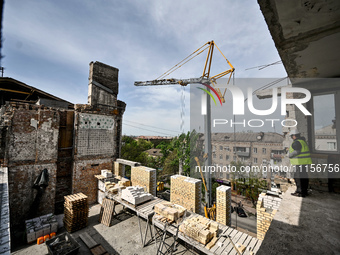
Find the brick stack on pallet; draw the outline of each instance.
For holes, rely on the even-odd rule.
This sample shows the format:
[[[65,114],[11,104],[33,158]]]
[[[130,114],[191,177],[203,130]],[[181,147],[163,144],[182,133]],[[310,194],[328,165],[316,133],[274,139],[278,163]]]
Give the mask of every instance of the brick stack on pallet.
[[[168,219],[171,221],[176,221],[186,213],[186,209],[184,207],[165,201],[155,205],[154,209],[155,213],[159,214]]]
[[[223,186],[219,186],[216,190],[216,221],[222,224],[229,226],[231,226],[231,188],[227,186],[221,185]]]
[[[215,237],[217,236],[218,228],[218,223],[214,221],[208,219],[204,217],[199,215],[200,216],[190,218],[184,221],[180,226],[179,230],[188,236],[205,245],[211,240]]]
[[[78,194],[69,195],[64,197],[65,201],[64,206],[64,225],[67,231],[71,233],[81,229],[87,226],[88,220],[88,214],[89,210],[88,201],[88,197],[82,193],[76,193]]]
[[[132,186],[137,186],[146,187],[146,191],[154,196],[156,196],[157,183],[156,176],[156,169],[146,167],[142,166],[137,166],[139,167],[132,167],[131,170],[131,180]]]
[[[271,222],[279,208],[281,202],[281,198],[279,197],[275,197],[264,194],[266,193],[261,193],[258,199],[256,208],[257,210],[257,238],[260,240],[264,240],[265,235],[270,226]]]
[[[191,211],[199,214],[201,210],[201,194],[202,184],[201,180],[183,176],[181,175],[172,175],[171,178],[171,187],[170,202],[176,204],[180,205]]]

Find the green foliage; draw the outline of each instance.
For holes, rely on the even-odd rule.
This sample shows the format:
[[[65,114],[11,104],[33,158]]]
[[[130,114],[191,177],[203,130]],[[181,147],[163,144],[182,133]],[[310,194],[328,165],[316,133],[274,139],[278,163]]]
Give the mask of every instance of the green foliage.
[[[179,168],[179,161],[177,155],[177,151],[176,149],[170,153],[166,158],[164,157],[163,156],[164,161],[162,174],[167,175],[172,175],[177,173]]]
[[[215,182],[213,182],[212,187],[212,199],[215,200],[216,196],[216,188],[220,186],[219,183]]]
[[[178,173],[180,164],[182,165],[183,175],[190,175],[190,168],[197,166],[193,156],[201,157],[203,153],[203,149],[199,142],[199,134],[195,130],[186,134],[183,133],[179,136],[174,138],[170,141],[163,141],[158,144],[156,148],[161,149],[162,157],[156,158],[149,156],[145,151],[155,147],[151,142],[141,139],[137,141],[131,137],[123,136],[122,143],[121,158],[134,161],[139,162],[143,165],[158,169],[162,168],[163,170],[158,173],[164,175],[174,174]]]
[[[245,165],[241,162],[236,162],[232,161],[231,165],[236,167],[236,172],[231,174],[232,178],[232,182],[236,185],[236,189],[237,193],[241,194],[247,198],[252,201],[253,206],[256,207],[257,200],[259,195],[262,191],[262,190],[266,189],[266,184],[265,180],[264,182],[259,178],[253,174],[251,173],[241,173],[240,170],[241,166]]]
[[[147,166],[155,165],[155,162],[153,158],[148,155],[145,151],[149,149],[153,148],[153,143],[142,139],[136,140],[138,141],[135,140],[131,137],[127,136],[123,136],[122,141],[121,158],[137,162],[140,162],[142,165]]]

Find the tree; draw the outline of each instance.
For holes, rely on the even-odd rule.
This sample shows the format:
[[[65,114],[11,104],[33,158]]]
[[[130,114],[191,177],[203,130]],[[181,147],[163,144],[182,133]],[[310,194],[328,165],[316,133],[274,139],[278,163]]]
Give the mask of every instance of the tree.
[[[256,175],[251,172],[248,173],[244,172],[243,173],[240,171],[242,166],[246,166],[241,162],[239,161],[237,162],[232,161],[230,165],[235,167],[236,171],[231,174],[232,178],[232,185],[235,184],[237,193],[243,195],[251,201],[254,207],[256,207],[257,200],[259,195],[262,191],[262,190],[266,189],[266,183],[260,180]]]
[[[163,174],[167,174],[170,175],[176,174],[179,168],[179,161],[177,155],[177,151],[176,149],[173,151],[165,158],[163,166]]]
[[[137,140],[137,141],[132,138],[132,137],[127,136],[123,136],[122,139],[122,143],[123,145],[121,151],[121,158],[141,163],[142,165],[147,166],[153,160],[149,158],[151,158],[145,151],[149,149],[153,148],[153,143],[142,139]]]

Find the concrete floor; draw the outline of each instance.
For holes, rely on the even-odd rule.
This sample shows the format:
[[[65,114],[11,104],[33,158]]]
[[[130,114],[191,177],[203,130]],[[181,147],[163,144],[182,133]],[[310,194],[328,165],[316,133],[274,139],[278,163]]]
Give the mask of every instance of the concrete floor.
[[[282,254],[297,255],[301,255],[306,254],[310,255],[319,254],[340,254],[340,194],[329,193],[327,192],[312,191],[310,195],[304,198],[292,196],[291,193],[295,191],[295,187],[291,187],[284,195],[279,209],[274,218],[262,244],[260,249],[257,254],[265,255],[272,254],[278,255]]]
[[[87,232],[96,242],[101,244],[110,254],[135,255],[141,255],[143,254],[148,255],[156,253],[156,247],[154,242],[143,248],[141,246],[141,240],[137,216],[127,211],[121,214],[114,220],[113,225],[114,226],[108,227],[98,222],[100,207],[100,205],[95,205],[90,208],[89,217],[89,222],[88,227],[71,234],[81,246],[79,254],[86,255],[91,254],[90,251],[78,236],[82,233]],[[29,255],[48,254],[48,250],[46,244],[39,245],[33,244],[31,245],[27,245],[12,249],[12,254],[22,255],[21,254]],[[187,255],[190,254],[200,254],[192,250],[188,250],[183,244],[179,244],[178,249],[175,254]],[[144,230],[146,225],[146,221],[142,220],[141,221],[142,230]],[[118,213],[122,211],[122,207],[118,206]],[[170,243],[172,239],[168,238],[166,242]],[[57,234],[64,232],[64,227]]]

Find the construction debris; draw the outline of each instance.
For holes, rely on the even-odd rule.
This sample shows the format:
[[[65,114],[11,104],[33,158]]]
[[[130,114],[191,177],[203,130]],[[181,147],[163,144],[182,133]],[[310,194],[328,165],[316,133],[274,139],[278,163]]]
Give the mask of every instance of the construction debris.
[[[159,214],[172,221],[176,221],[181,217],[183,216],[186,211],[187,210],[183,207],[179,205],[174,204],[170,202],[165,201],[155,205],[154,209],[155,213]]]
[[[180,225],[179,230],[190,237],[201,243],[205,245],[212,239],[217,236],[218,228],[218,223],[214,221],[208,219],[202,216],[198,216],[186,220]]]
[[[65,227],[67,231],[71,233],[81,229],[87,226],[88,218],[89,207],[88,204],[88,197],[81,193],[71,195],[67,196],[64,197],[65,201],[64,206],[64,227]]]

